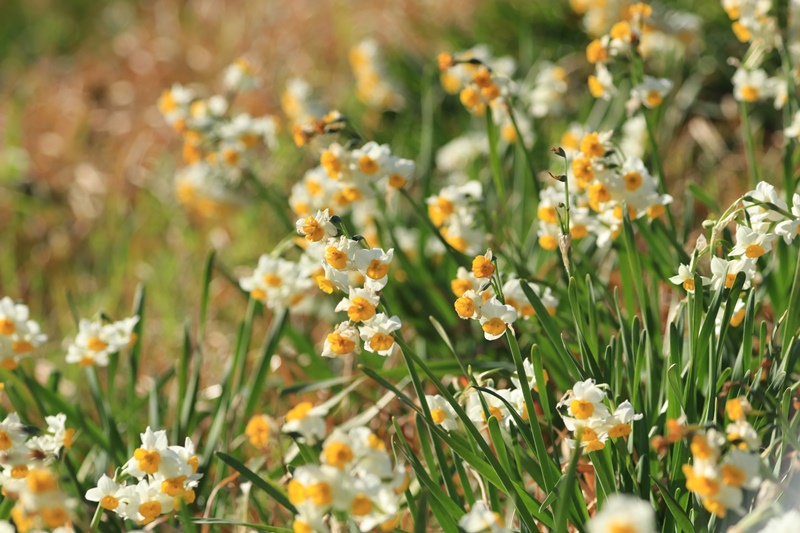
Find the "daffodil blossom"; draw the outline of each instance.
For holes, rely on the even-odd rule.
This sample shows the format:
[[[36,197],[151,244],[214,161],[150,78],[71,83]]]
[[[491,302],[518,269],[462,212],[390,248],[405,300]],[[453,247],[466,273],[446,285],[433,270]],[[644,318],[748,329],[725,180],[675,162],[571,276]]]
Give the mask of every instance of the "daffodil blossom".
[[[364,347],[367,351],[377,353],[384,356],[389,356],[398,348],[392,333],[400,329],[402,325],[400,320],[397,316],[388,317],[382,313],[378,313],[370,320],[359,327],[359,332],[361,339],[365,342]]]
[[[586,527],[588,533],[612,533],[616,532],[635,533],[656,533],[655,513],[651,504],[631,495],[621,494],[613,494],[607,498],[601,510],[587,522]]]
[[[433,421],[447,431],[453,431],[458,429],[458,419],[455,411],[448,401],[443,397],[439,395],[426,395],[425,398],[429,408]]]
[[[480,322],[486,340],[495,340],[501,337],[509,326],[516,320],[517,316],[516,310],[511,306],[500,302],[496,297],[491,297],[481,308]]]
[[[762,233],[755,231],[743,225],[738,225],[736,232],[736,246],[729,252],[729,256],[738,257],[743,255],[748,258],[755,259],[769,252],[772,248],[772,242],[778,237],[774,234]]]

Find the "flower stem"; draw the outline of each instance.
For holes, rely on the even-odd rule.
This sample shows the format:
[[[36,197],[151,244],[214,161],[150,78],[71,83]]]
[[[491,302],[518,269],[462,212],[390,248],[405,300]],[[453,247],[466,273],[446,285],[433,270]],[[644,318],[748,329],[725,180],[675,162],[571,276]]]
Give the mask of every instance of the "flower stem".
[[[740,113],[742,120],[742,134],[745,140],[747,161],[749,170],[750,180],[750,188],[754,190],[759,180],[755,160],[755,150],[753,141],[748,107],[746,102],[740,102]]]

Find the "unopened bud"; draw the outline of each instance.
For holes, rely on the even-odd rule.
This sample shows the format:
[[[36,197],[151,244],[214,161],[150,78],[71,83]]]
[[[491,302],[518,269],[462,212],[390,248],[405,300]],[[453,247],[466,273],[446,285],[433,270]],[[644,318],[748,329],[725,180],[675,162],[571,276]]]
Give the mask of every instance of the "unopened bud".
[[[697,239],[696,243],[695,248],[698,252],[701,251],[707,247],[708,243],[706,238],[705,235],[701,234]]]
[[[569,254],[571,247],[572,235],[569,233],[565,234],[560,234],[558,238],[558,243],[564,265],[568,273],[570,273]]]

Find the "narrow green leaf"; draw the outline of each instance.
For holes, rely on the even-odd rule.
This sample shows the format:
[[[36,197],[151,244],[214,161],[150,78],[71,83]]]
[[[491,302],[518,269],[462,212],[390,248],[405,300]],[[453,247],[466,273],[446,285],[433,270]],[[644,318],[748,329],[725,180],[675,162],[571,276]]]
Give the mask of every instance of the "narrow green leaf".
[[[297,510],[291,503],[282,489],[277,486],[270,480],[263,478],[249,469],[242,463],[233,457],[222,452],[217,452],[215,455],[259,488],[269,494],[278,503],[294,514],[297,514]]]

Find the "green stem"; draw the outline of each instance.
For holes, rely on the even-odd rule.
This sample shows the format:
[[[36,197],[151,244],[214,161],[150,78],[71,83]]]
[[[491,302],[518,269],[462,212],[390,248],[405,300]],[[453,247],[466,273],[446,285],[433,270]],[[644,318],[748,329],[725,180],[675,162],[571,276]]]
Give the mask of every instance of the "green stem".
[[[742,120],[742,134],[745,140],[747,161],[749,170],[750,180],[750,188],[754,190],[759,180],[755,159],[755,150],[753,141],[748,107],[746,102],[740,102],[740,113]]]
[[[498,138],[492,115],[491,108],[487,106],[486,115],[487,134],[489,149],[490,163],[494,180],[495,190],[498,198],[498,207],[502,208],[504,202],[506,197],[502,174],[502,169],[497,147]]]
[[[524,142],[524,139],[515,117],[515,113],[512,107],[509,104],[508,109],[509,116],[513,125],[517,137],[517,141],[520,145],[524,154],[527,165],[530,172],[533,184],[536,191],[537,205],[541,186],[536,177],[535,166],[533,163],[533,159],[531,154]]]

